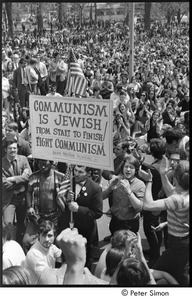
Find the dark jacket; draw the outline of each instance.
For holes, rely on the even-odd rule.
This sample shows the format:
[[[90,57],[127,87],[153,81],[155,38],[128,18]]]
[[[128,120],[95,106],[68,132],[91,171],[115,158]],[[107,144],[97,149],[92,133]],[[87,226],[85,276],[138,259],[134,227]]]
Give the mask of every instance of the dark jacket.
[[[79,208],[77,212],[73,213],[74,221],[74,227],[78,229],[79,233],[81,234],[89,240],[91,236],[94,228],[95,220],[98,219],[102,216],[103,205],[102,190],[99,184],[96,183],[92,180],[88,178],[87,179],[78,196],[76,200],[74,200],[78,203],[79,207]],[[66,209],[64,213],[61,217],[61,223],[62,229],[68,228],[69,226],[70,216],[70,212],[67,206]],[[75,184],[72,185],[75,187]]]
[[[14,175],[12,169],[11,165],[5,155],[2,160],[2,197],[3,209],[5,209],[9,204],[13,197],[15,197],[19,198],[19,197],[23,198],[26,196],[27,186],[29,178],[29,176],[31,173],[31,169],[29,165],[28,161],[26,157],[21,155],[17,155],[17,169],[16,171],[18,175]],[[14,176],[15,178],[15,182],[11,182],[6,178]],[[28,175],[24,172],[25,168],[29,170],[29,175]]]

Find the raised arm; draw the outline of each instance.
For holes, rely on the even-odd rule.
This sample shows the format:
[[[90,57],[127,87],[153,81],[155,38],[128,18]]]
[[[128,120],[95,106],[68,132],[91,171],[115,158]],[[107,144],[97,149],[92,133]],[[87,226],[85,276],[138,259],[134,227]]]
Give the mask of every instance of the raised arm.
[[[82,235],[78,234],[77,228],[72,230],[68,228],[67,228],[60,233],[57,238],[56,241],[63,253],[66,260],[67,268],[64,278],[63,284],[65,285],[70,284],[83,284],[83,272],[86,259],[86,240]]]

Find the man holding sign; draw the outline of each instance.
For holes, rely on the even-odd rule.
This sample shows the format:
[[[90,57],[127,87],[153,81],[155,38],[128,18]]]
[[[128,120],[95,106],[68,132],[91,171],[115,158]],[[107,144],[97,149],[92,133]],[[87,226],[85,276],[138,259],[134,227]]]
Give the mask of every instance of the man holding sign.
[[[89,268],[90,264],[91,254],[91,238],[96,226],[97,226],[96,219],[99,219],[102,215],[103,204],[102,191],[99,185],[89,178],[90,174],[89,168],[87,167],[77,165],[74,167],[73,190],[69,190],[66,196],[66,203],[68,204],[63,214],[60,219],[60,229],[62,230],[69,227],[70,219],[70,215],[73,211],[74,227],[78,229],[78,232],[84,236],[87,240],[87,257],[86,264]]]

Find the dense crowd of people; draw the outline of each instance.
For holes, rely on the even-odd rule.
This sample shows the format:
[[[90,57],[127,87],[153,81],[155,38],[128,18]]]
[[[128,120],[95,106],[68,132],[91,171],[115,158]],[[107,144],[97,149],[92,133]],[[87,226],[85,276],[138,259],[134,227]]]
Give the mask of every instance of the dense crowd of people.
[[[129,46],[130,35],[128,27],[120,22],[108,22],[103,26],[85,29],[79,28],[52,32],[44,31],[43,36],[35,32],[22,32],[14,37],[3,40],[2,61],[2,246],[3,285],[68,285],[73,284],[126,286],[170,285],[189,286],[189,138],[189,26],[185,24],[162,25],[156,21],[147,33],[141,23],[135,27],[134,75],[129,79]],[[59,97],[71,96],[80,97],[76,94],[69,94],[67,87],[67,76],[69,69],[68,57],[71,48],[87,82],[86,94],[82,97],[100,99],[110,99],[113,104],[113,135],[114,171],[95,169],[79,165],[72,166],[67,163],[32,158],[31,131],[29,104],[31,94],[36,95]],[[103,239],[108,245],[102,254],[99,248],[99,235],[97,221],[103,214],[103,202],[106,198],[109,203],[109,213],[111,219],[109,227],[110,235]],[[150,249],[143,249],[140,234],[141,222]],[[149,164],[145,159],[146,155],[150,155],[153,161]],[[72,185],[69,175],[72,171],[74,181]],[[162,243],[166,250],[161,254]],[[95,271],[92,263],[96,263]],[[70,227],[73,220],[74,228]]]

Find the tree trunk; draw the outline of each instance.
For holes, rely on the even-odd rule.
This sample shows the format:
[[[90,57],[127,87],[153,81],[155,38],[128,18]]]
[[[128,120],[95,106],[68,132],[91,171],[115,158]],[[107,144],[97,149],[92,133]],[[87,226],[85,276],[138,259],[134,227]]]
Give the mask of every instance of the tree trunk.
[[[8,36],[12,38],[13,38],[13,27],[12,12],[12,3],[10,2],[5,2],[5,6],[7,15],[8,27]]]
[[[82,7],[80,7],[80,27],[82,27]]]
[[[149,30],[150,28],[150,23],[151,7],[152,3],[150,2],[145,2],[145,13],[144,18],[145,30]]]
[[[37,8],[37,17],[38,31],[41,36],[43,32],[43,24],[42,9],[42,3],[39,3],[38,7]]]
[[[61,30],[63,26],[63,3],[61,3],[63,2],[59,3],[58,8],[58,14],[59,26]]]
[[[97,3],[94,3],[95,9],[95,29],[96,31],[97,21]]]
[[[90,13],[90,26],[92,26],[92,18],[93,20],[92,15],[92,4],[91,2]]]
[[[181,12],[180,7],[177,12],[177,17],[178,25],[180,25],[181,21]]]
[[[126,13],[125,16],[125,21],[124,21],[127,26],[129,26],[129,2],[128,4],[124,4],[126,5],[125,8]]]

